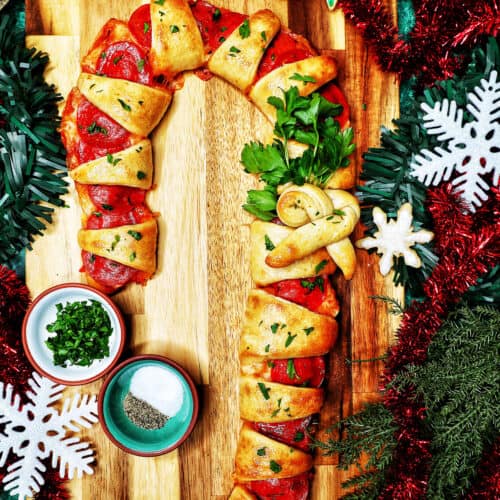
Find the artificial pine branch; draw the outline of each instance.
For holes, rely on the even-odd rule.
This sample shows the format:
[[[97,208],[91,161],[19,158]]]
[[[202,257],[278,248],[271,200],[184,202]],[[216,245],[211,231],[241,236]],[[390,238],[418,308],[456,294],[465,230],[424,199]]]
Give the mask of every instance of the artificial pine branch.
[[[361,177],[366,182],[358,187],[357,195],[362,204],[361,220],[367,227],[366,235],[373,236],[377,229],[372,219],[372,208],[377,205],[390,217],[395,217],[398,210],[403,203],[410,202],[413,207],[413,224],[415,232],[422,228],[432,229],[430,216],[426,210],[427,188],[410,174],[410,164],[413,156],[423,148],[431,149],[442,145],[435,136],[428,135],[422,121],[423,112],[420,107],[421,103],[425,102],[431,106],[445,98],[457,101],[458,106],[464,106],[469,92],[493,69],[500,69],[499,45],[495,39],[490,38],[486,46],[475,48],[471,54],[471,61],[463,75],[456,75],[450,79],[438,82],[417,96],[410,97],[399,119],[394,120],[395,130],[383,128],[381,136],[381,146],[377,148],[370,148],[364,155],[363,169]],[[422,298],[422,284],[430,275],[438,260],[431,243],[422,245],[417,243],[414,248],[422,260],[422,267],[418,269],[406,266],[402,257],[394,258],[394,282],[399,285],[405,285],[408,298]],[[471,119],[465,113],[465,120]]]
[[[0,222],[2,229],[0,236],[0,263],[6,263],[24,248],[30,248],[35,235],[42,234],[47,224],[52,222],[53,206],[60,206],[64,204],[60,196],[66,192],[65,169],[65,154],[58,131],[59,123],[57,104],[62,98],[53,87],[45,82],[43,74],[48,62],[47,55],[24,47],[24,32],[16,27],[15,10],[8,10],[0,19]]]
[[[500,373],[498,366],[500,339],[500,310],[490,306],[479,306],[472,308],[464,304],[449,316],[435,336],[429,348],[426,362],[420,366],[409,365],[407,371],[397,376],[393,383],[400,391],[412,387],[417,397],[421,398],[426,409],[425,427],[432,439],[431,449],[432,455],[431,469],[428,486],[428,497],[434,499],[453,499],[462,497],[470,487],[475,477],[475,472],[485,450],[499,437],[500,425],[498,410],[500,403]]]

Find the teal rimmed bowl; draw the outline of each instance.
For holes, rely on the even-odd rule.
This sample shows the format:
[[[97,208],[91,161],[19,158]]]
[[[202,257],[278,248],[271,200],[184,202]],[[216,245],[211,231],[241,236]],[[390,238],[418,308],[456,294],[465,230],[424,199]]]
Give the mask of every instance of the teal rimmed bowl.
[[[98,410],[101,426],[108,437],[116,446],[129,453],[145,457],[161,455],[171,451],[178,447],[185,441],[192,431],[197,419],[199,408],[199,400],[196,388],[190,376],[181,366],[165,357],[156,355],[142,355],[130,358],[114,368],[105,381],[99,393]],[[182,388],[183,398],[179,411],[168,419],[163,427],[153,430],[147,430],[133,423],[126,414],[123,405],[124,400],[130,390],[131,381],[134,374],[140,369],[148,367],[160,368],[166,371],[166,376],[170,375],[176,377]]]

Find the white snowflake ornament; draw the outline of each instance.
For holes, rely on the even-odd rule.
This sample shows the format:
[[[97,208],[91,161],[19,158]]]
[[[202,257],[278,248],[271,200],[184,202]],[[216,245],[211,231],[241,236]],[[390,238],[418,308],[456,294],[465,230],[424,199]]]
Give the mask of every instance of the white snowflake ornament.
[[[28,382],[31,389],[26,394],[31,402],[22,406],[20,395],[14,393],[12,385],[0,382],[0,429],[3,428],[3,434],[0,439],[0,467],[4,465],[11,451],[19,458],[7,468],[7,473],[3,480],[5,490],[12,495],[18,495],[20,499],[33,496],[45,482],[43,474],[47,470],[42,461],[52,454],[51,466],[55,469],[59,461],[59,473],[62,478],[67,474],[69,479],[73,478],[76,471],[77,477],[82,477],[83,473],[92,474],[94,470],[89,466],[94,460],[94,455],[89,443],[80,441],[78,437],[66,437],[67,431],[76,432],[82,427],[89,428],[97,421],[97,400],[95,395],[91,396],[87,395],[80,397],[77,393],[72,400],[64,399],[62,410],[58,411],[50,405],[62,398],[62,392],[65,386],[57,384],[34,372]]]
[[[472,212],[488,198],[487,192],[489,187],[483,176],[493,172],[493,185],[497,186],[500,176],[500,84],[497,80],[497,72],[492,70],[488,80],[484,79],[467,95],[468,103],[466,108],[473,118],[471,122],[463,124],[463,110],[457,107],[457,102],[445,99],[441,102],[436,102],[433,108],[424,102],[421,106],[425,113],[423,117],[424,126],[429,134],[436,135],[439,141],[448,141],[446,148],[436,147],[432,150],[424,149],[417,154],[411,164],[412,170],[411,174],[427,186],[435,185],[448,180],[454,171],[457,175],[451,183],[469,205]]]
[[[379,230],[374,233],[374,237],[368,237],[360,239],[356,243],[356,247],[366,249],[377,248],[377,253],[382,254],[379,264],[381,275],[387,275],[391,269],[393,264],[393,257],[403,256],[405,264],[410,267],[419,268],[421,265],[421,260],[418,255],[412,248],[415,243],[426,243],[432,240],[434,235],[431,231],[425,230],[413,231],[412,222],[412,207],[410,203],[405,203],[399,208],[396,220],[392,219],[387,222],[387,215],[378,207],[374,207],[373,212],[373,220]]]

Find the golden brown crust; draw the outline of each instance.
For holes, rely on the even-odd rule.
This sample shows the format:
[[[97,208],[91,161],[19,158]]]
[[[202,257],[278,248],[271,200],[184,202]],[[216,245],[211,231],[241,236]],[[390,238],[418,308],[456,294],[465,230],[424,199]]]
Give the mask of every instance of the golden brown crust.
[[[156,254],[157,224],[155,220],[151,219],[139,224],[126,225],[113,228],[99,229],[81,229],[78,234],[78,242],[81,248],[96,255],[110,259],[130,267],[152,274],[156,268]]]
[[[171,102],[172,96],[171,91],[146,86],[138,83],[116,78],[109,78],[88,73],[81,73],[78,82],[78,87],[83,95],[93,104],[111,117],[127,130],[133,133],[146,136],[151,132],[160,120]]]
[[[240,485],[237,485],[233,490],[229,498],[229,500],[255,500],[258,498],[250,492],[244,487]]]
[[[257,432],[248,424],[244,424],[241,430],[235,462],[236,466],[234,476],[235,480],[243,483],[257,479],[264,480],[292,477],[307,471],[313,466],[312,456],[301,451],[267,437]]]
[[[306,308],[257,289],[250,292],[247,303],[245,318],[240,341],[240,355],[276,359],[283,359],[316,356],[328,353],[336,341],[338,329],[336,321],[332,317],[312,312]]]
[[[275,246],[293,232],[293,229],[285,226],[256,220],[251,225],[251,244],[250,267],[253,281],[259,286],[265,286],[282,280],[289,279],[313,277],[319,274],[331,274],[335,271],[336,267],[326,250],[322,249],[315,252],[300,260],[295,261],[290,265],[286,267],[274,268],[266,264],[266,258],[270,251],[266,246],[266,235],[271,242]]]
[[[291,386],[268,381],[254,377],[240,376],[240,412],[242,418],[249,421],[270,422],[280,422],[302,418],[320,411],[323,403],[324,394],[322,389]]]
[[[82,164],[69,172],[72,179],[77,182],[84,184],[119,185],[133,187],[143,189],[148,189],[151,187],[153,178],[153,169],[152,150],[151,143],[147,138],[117,153]]]
[[[152,0],[150,5],[152,29],[152,45],[150,53],[150,58],[155,74],[160,74],[171,77],[183,71],[199,68],[205,62],[205,54],[203,42],[196,21],[186,0],[166,0],[162,2]]]
[[[310,94],[337,76],[337,64],[335,59],[329,55],[320,55],[284,65],[274,70],[262,78],[254,85],[249,94],[250,98],[274,125],[276,117],[276,109],[270,104],[267,101],[270,96],[283,97],[283,92],[294,86],[298,87],[300,95],[305,96]],[[294,74],[310,77],[313,81],[309,82],[298,81],[293,79]]]
[[[214,53],[208,63],[208,69],[213,73],[221,77],[245,93],[254,80],[261,60],[267,47],[278,32],[281,24],[278,18],[272,11],[265,9],[252,14],[245,23],[248,23],[248,36],[241,35],[239,28],[235,29]]]

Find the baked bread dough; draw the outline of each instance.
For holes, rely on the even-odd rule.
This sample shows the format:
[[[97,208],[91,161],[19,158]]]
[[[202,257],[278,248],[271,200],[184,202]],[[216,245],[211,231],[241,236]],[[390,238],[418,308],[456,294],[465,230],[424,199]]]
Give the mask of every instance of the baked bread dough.
[[[155,220],[151,219],[139,224],[125,225],[112,228],[100,229],[80,229],[78,236],[78,243],[81,248],[93,254],[110,259],[130,267],[152,274],[156,268],[156,254],[157,224]]]
[[[84,184],[119,185],[133,187],[143,189],[148,189],[151,187],[153,178],[153,166],[151,142],[147,139],[143,139],[142,141],[112,155],[108,154],[106,157],[102,157],[80,165],[69,172],[71,178],[75,181]]]
[[[152,44],[149,57],[156,75],[164,75],[169,79],[182,71],[194,69],[202,66],[205,61],[205,52],[203,42],[196,21],[186,0],[151,0],[150,4],[152,36]]]
[[[259,286],[265,286],[286,279],[306,278],[316,276],[320,274],[331,274],[335,271],[336,266],[325,249],[321,249],[299,260],[297,260],[285,267],[271,267],[266,263],[266,259],[270,251],[266,246],[266,236],[271,243],[275,246],[291,234],[294,230],[291,228],[273,223],[257,220],[251,223],[250,235],[251,239],[250,268],[253,281]]]
[[[274,479],[292,477],[307,471],[312,467],[312,456],[302,451],[281,443],[265,436],[252,429],[250,425],[245,423],[242,427],[238,444],[236,459],[236,467],[234,475],[235,480],[243,483],[257,479]]]
[[[257,500],[257,497],[248,491],[247,489],[240,485],[237,485],[233,490],[229,498],[229,500]]]
[[[147,136],[159,122],[170,103],[172,98],[172,92],[168,90],[155,88],[122,79],[106,77],[88,73],[81,73],[77,85],[83,95],[93,104],[111,117],[130,132],[143,136]]]
[[[276,359],[284,359],[317,356],[328,353],[336,341],[338,330],[337,323],[332,317],[310,311],[306,308],[258,289],[253,289],[248,297],[244,323],[240,339],[240,355]]]
[[[213,73],[221,77],[245,93],[254,80],[261,60],[267,47],[278,32],[281,24],[278,18],[272,11],[265,9],[252,14],[243,24],[249,29],[241,30],[245,35],[240,34],[240,27],[235,29],[213,54],[208,63],[208,69]]]
[[[240,414],[243,419],[254,422],[281,422],[306,417],[320,411],[323,403],[324,391],[318,388],[299,387],[272,382],[253,377],[240,376]]]

